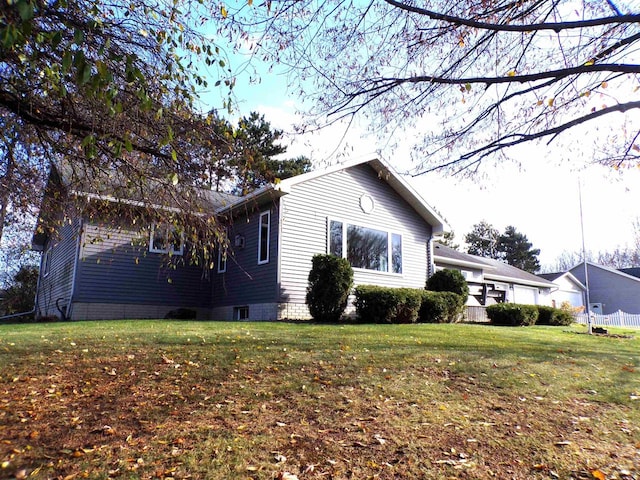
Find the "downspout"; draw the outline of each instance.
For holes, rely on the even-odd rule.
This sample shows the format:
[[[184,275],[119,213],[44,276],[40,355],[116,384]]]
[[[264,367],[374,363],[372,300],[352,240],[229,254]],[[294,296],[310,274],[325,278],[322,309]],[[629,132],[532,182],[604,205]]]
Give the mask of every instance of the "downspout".
[[[433,237],[429,235],[427,242],[427,280],[434,274],[435,270],[434,256],[433,241]]]
[[[78,268],[78,261],[80,256],[82,241],[84,234],[83,227],[84,223],[82,218],[80,218],[77,240],[72,279],[70,296],[66,316],[68,320],[72,320],[73,301],[74,297],[76,281],[77,272]]]

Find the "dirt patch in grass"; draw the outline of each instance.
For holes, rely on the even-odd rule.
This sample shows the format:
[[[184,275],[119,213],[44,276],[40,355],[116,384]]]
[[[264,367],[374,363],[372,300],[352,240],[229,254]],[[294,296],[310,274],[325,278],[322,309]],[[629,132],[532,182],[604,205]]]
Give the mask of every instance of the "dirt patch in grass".
[[[456,356],[421,354],[408,363],[406,353],[396,363],[362,348],[335,347],[332,351],[319,339],[318,350],[284,347],[275,340],[241,344],[227,342],[192,345],[157,345],[131,342],[120,348],[97,340],[64,348],[59,343],[48,349],[17,356],[3,368],[0,380],[0,478],[252,478],[259,479],[286,478],[285,472],[300,479],[431,478],[435,479],[640,478],[640,434],[637,407],[600,401],[593,393],[578,391],[562,396],[546,385],[548,380],[530,372],[530,365],[487,361],[485,366],[468,369]],[[572,360],[565,355],[552,366],[560,375],[569,375]]]

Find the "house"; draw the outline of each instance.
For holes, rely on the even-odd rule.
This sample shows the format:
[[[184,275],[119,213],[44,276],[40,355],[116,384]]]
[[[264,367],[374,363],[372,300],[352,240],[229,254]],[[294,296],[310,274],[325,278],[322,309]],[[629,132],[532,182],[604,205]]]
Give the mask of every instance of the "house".
[[[607,315],[620,310],[627,313],[640,314],[640,278],[616,269],[586,261],[588,278],[587,283],[585,273],[585,264],[582,262],[569,270],[572,275],[582,283],[588,286],[590,312]]]
[[[557,272],[553,273],[539,274],[538,276],[554,283],[558,289],[551,291],[551,301],[552,306],[559,308],[562,304],[567,303],[575,309],[580,310],[584,309],[586,304],[586,289],[585,285],[569,272]]]
[[[445,269],[454,269],[460,271],[467,281],[470,291],[467,306],[488,306],[493,304],[506,302],[539,305],[551,305],[551,292],[558,287],[554,283],[543,278],[517,268],[495,259],[486,258],[464,253],[443,245],[434,243],[434,258],[436,270]]]
[[[158,318],[177,308],[192,309],[200,319],[249,320],[303,319],[310,317],[305,302],[307,282],[313,254],[332,253],[349,259],[354,269],[354,283],[423,288],[429,274],[434,271],[433,238],[443,232],[445,222],[417,193],[414,189],[383,160],[369,157],[290,178],[240,197],[225,196],[211,192],[204,195],[213,216],[227,225],[228,249],[218,251],[218,261],[208,278],[202,276],[202,268],[186,264],[174,269],[166,266],[167,254],[179,259],[190,248],[183,238],[173,236],[163,225],[130,225],[123,214],[116,223],[88,217],[80,210],[60,227],[39,228],[33,239],[33,248],[42,251],[41,279],[37,299],[38,315],[62,315],[71,319]],[[98,199],[119,209],[134,208],[141,201],[104,194]],[[55,197],[45,194],[44,211],[55,211]],[[64,175],[54,175],[50,183],[65,186]]]

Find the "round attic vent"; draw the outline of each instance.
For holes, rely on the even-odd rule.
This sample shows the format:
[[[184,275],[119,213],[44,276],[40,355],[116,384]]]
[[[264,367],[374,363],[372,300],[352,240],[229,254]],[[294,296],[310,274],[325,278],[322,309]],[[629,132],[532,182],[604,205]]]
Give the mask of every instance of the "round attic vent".
[[[367,194],[363,194],[360,198],[359,202],[361,208],[363,212],[368,214],[374,211],[375,205],[373,198],[369,195]]]

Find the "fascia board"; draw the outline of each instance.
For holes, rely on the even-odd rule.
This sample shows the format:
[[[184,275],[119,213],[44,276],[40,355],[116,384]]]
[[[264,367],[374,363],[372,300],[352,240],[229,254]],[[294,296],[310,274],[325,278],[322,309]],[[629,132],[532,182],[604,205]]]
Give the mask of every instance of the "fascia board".
[[[434,255],[434,259],[436,263],[440,262],[442,263],[479,269],[484,271],[487,270],[495,270],[495,267],[484,263],[468,261],[453,259],[444,256]]]
[[[488,274],[489,275],[485,275],[485,280],[493,280],[507,282],[513,284],[517,284],[547,288],[553,288],[558,286],[550,282],[539,282],[505,276]]]

